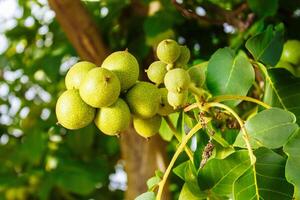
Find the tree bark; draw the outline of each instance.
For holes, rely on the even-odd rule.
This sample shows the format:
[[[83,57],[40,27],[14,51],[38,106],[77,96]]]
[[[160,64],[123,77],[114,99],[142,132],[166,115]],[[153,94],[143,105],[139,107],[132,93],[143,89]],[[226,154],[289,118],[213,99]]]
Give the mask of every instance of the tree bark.
[[[165,151],[166,143],[162,141],[159,135],[152,137],[147,141],[147,140],[137,135],[134,130],[132,126],[125,132],[121,136],[121,147],[123,158],[125,162],[125,167],[128,174],[128,189],[125,195],[125,200],[132,200],[138,195],[146,191],[147,189],[146,181],[151,177],[152,177],[157,169],[165,172],[166,166],[166,160],[167,160]],[[165,200],[169,199],[168,191],[164,191],[163,199]]]
[[[148,178],[154,175],[155,170],[165,171],[166,165],[166,145],[159,136],[153,137],[148,141],[139,136],[131,126],[129,129],[122,134],[120,139],[122,155],[124,161],[128,179],[128,188],[125,195],[125,200],[133,200],[137,196],[147,190],[146,182]],[[56,14],[56,18],[70,41],[73,45],[79,55],[82,59],[90,61],[100,65],[109,52],[109,50],[103,42],[100,32],[87,11],[79,0],[49,0],[49,4]],[[169,194],[166,190],[164,194],[164,199],[169,199]]]

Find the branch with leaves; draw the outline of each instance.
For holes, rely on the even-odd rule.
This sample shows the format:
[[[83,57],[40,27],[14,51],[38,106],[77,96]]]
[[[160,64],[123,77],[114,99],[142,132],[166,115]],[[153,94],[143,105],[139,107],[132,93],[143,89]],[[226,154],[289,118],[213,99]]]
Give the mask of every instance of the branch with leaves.
[[[245,44],[250,56],[241,51],[238,53],[227,47],[217,50],[211,57],[208,64],[191,66],[188,70],[192,81],[188,88],[190,95],[190,104],[181,107],[181,121],[177,122],[179,125],[183,123],[193,125],[188,133],[182,132],[183,137],[178,139],[179,144],[164,174],[155,176],[155,183],[151,184],[151,190],[145,194],[147,200],[161,200],[165,184],[172,171],[182,179],[185,183],[181,191],[179,199],[191,199],[198,198],[203,199],[233,197],[238,200],[267,198],[273,195],[275,199],[290,199],[299,197],[299,183],[300,177],[298,173],[292,166],[300,163],[294,160],[299,142],[299,127],[297,121],[299,114],[297,110],[300,105],[298,99],[300,92],[299,87],[300,79],[285,69],[273,67],[281,58],[281,54],[274,53],[274,47],[282,49],[283,43],[282,26],[278,24],[277,28],[269,27],[265,31],[249,39]],[[184,92],[185,74],[184,70],[172,69],[166,73],[164,83],[169,92],[177,92],[179,96]],[[264,90],[259,90],[261,99],[252,97],[250,91],[255,89],[256,81],[263,82],[265,86]],[[196,150],[190,151],[186,149],[192,136],[198,139]],[[188,152],[188,160],[174,167],[182,151]],[[168,81],[169,75],[175,71],[181,75],[176,74],[177,79],[172,79],[172,84],[176,85],[175,89]],[[228,121],[232,117],[237,122],[238,126],[229,126]],[[286,153],[288,158],[277,153],[278,149]],[[178,138],[176,129],[171,127],[174,131],[174,135]],[[192,123],[187,123],[186,118],[191,118]],[[144,199],[142,194],[137,200]],[[205,79],[205,84],[198,79]],[[199,68],[198,73],[193,69]],[[276,178],[276,190],[274,184]],[[261,77],[256,79],[257,74]],[[254,69],[259,70],[259,74]],[[236,132],[234,136],[232,132]]]

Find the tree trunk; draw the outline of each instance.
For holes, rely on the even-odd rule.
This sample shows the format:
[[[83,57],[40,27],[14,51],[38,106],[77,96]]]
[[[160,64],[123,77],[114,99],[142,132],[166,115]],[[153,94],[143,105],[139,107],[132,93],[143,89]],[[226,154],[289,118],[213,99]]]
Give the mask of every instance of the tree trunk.
[[[166,167],[166,152],[165,154],[166,142],[162,141],[159,135],[154,136],[147,141],[147,140],[137,135],[134,130],[132,126],[125,132],[121,136],[121,145],[122,155],[125,162],[125,167],[128,174],[128,189],[125,195],[125,200],[133,200],[137,195],[142,193],[147,190],[146,180],[154,175],[155,170],[165,171]],[[164,200],[167,200],[169,196],[167,190],[164,194]]]
[[[125,200],[133,200],[137,196],[147,190],[146,182],[148,178],[154,175],[155,170],[160,169],[161,171],[165,171],[166,163],[166,151],[165,149],[166,145],[159,136],[153,137],[148,141],[137,135],[133,128],[131,127],[122,134],[120,139],[122,155],[124,161],[128,179],[128,188],[125,195]],[[49,4],[56,14],[56,18],[70,41],[82,59],[90,61],[100,65],[109,52],[109,50],[103,42],[100,32],[87,11],[79,0],[49,0]],[[165,191],[164,199],[169,199],[169,193]]]

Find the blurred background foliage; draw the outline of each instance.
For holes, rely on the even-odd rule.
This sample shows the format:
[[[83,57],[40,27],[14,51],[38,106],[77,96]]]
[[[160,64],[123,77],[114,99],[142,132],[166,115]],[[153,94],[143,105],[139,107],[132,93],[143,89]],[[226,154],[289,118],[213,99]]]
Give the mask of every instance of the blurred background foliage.
[[[56,125],[56,119],[54,111],[55,103],[57,98],[65,88],[64,83],[64,77],[70,66],[79,60],[74,49],[68,41],[64,33],[55,19],[55,13],[50,9],[47,0],[0,0],[0,160],[1,164],[0,173],[0,199],[15,199],[19,200],[28,199],[53,199],[57,200],[62,199],[70,200],[75,199],[123,199],[123,193],[126,189],[126,174],[123,169],[118,139],[114,137],[107,137],[99,133],[93,125],[77,131],[69,131]],[[153,48],[159,41],[165,38],[174,38],[181,44],[186,44],[192,51],[192,63],[197,63],[207,59],[219,47],[230,46],[236,49],[243,48],[245,40],[251,36],[260,32],[269,24],[285,23],[286,38],[300,39],[300,2],[293,0],[268,0],[264,1],[256,0],[197,0],[177,1],[163,0],[159,1],[143,0],[91,0],[83,2],[96,23],[101,30],[103,38],[107,46],[113,51],[128,48],[138,59],[143,68],[147,68],[149,63],[154,59]],[[237,15],[243,19],[247,26],[244,30],[239,27],[232,21],[222,21],[220,11],[227,13],[233,13],[236,8],[246,3],[248,8]],[[182,184],[178,178],[173,177],[173,183],[169,186],[176,200]],[[171,141],[168,149],[171,154],[176,147]]]

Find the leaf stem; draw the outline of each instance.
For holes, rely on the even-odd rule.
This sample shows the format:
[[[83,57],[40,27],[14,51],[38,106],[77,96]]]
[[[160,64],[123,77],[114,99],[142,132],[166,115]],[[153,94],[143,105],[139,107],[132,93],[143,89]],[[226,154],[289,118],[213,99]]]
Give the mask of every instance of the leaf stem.
[[[267,109],[271,108],[271,106],[257,99],[250,97],[246,96],[232,95],[220,95],[222,96],[217,96],[212,98],[211,100],[214,102],[220,102],[228,100],[242,100],[252,102],[262,106]],[[194,103],[184,108],[184,112],[187,112],[195,108],[199,107],[199,105],[198,103]],[[202,106],[203,109],[206,106]]]
[[[212,103],[207,103],[204,107],[210,108],[211,107],[217,107],[222,108],[226,110],[232,114],[235,117],[239,124],[241,128],[241,130],[243,134],[243,138],[245,142],[247,149],[248,150],[251,163],[253,165],[255,164],[256,158],[254,154],[253,153],[251,145],[249,140],[249,136],[244,126],[244,123],[237,113],[232,109],[230,107],[220,103],[216,102],[210,102]]]
[[[257,99],[250,97],[246,96],[234,95],[220,95],[222,96],[217,96],[212,98],[212,101],[216,102],[220,102],[228,100],[242,100],[252,102],[262,106],[266,108],[267,109],[271,108],[271,106]]]
[[[156,198],[156,200],[161,200],[161,198],[164,186],[170,173],[173,166],[174,166],[175,162],[180,154],[183,150],[185,147],[187,143],[190,139],[198,130],[202,128],[201,123],[199,123],[195,125],[183,139],[181,143],[177,149],[168,166],[160,183],[159,184],[158,192]]]
[[[207,91],[201,88],[196,87],[194,83],[191,83],[189,86],[189,90],[195,95],[199,98],[201,98],[199,99],[203,98],[203,95],[207,95],[209,97],[212,95]]]
[[[202,97],[204,93],[203,90],[203,89],[198,88],[193,84],[195,83],[191,83],[189,86],[189,90],[194,94],[199,97]]]
[[[184,108],[184,112],[187,112],[198,107],[198,103],[194,103],[190,105],[188,105],[188,106]]]
[[[180,135],[177,131],[175,127],[170,119],[170,117],[168,116],[164,116],[164,118],[171,131],[175,134],[174,135],[180,144],[182,141],[182,139]],[[192,163],[194,162],[193,158],[193,154],[191,150],[190,150],[186,145],[184,149],[185,151]]]

